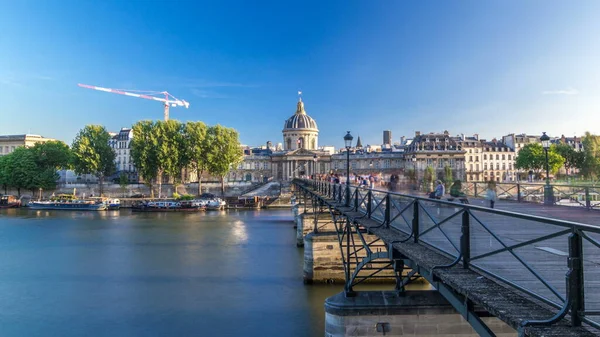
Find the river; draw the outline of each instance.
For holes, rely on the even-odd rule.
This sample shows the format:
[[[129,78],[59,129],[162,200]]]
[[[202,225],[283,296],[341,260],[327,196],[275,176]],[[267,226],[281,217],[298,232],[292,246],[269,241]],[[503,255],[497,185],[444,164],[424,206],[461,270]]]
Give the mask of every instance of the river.
[[[300,336],[324,336],[324,299],[342,290],[340,286],[305,286],[302,281],[303,250],[296,247],[291,210],[229,211],[190,214],[176,213],[132,213],[128,210],[100,212],[38,211],[21,210],[0,210],[0,336]]]

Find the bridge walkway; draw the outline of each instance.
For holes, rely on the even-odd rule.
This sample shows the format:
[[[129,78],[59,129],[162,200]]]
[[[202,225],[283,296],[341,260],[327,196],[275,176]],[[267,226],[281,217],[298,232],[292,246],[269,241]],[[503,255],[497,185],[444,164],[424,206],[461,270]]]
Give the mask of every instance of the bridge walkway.
[[[527,336],[599,336],[600,331],[590,325],[572,326],[573,317],[568,321],[563,314],[557,317],[560,306],[570,306],[567,285],[572,287],[574,283],[564,283],[568,271],[570,247],[566,236],[575,231],[588,231],[584,234],[599,240],[600,234],[584,225],[518,214],[501,210],[516,205],[509,202],[499,202],[498,210],[443,201],[433,201],[418,197],[357,189],[352,191],[351,207],[346,206],[339,189],[337,196],[326,188],[301,182],[300,187],[328,206],[346,216],[348,220],[376,235],[392,248],[393,255],[425,278],[480,332],[486,330],[472,308],[477,305]],[[582,264],[585,268],[585,306],[587,310],[586,322],[592,322],[599,314],[595,308],[600,308],[600,248],[587,244]],[[541,214],[558,218],[584,219],[587,212],[594,223],[595,211],[578,210],[574,216],[561,208],[526,205]],[[557,322],[539,322],[554,317]],[[531,325],[523,326],[525,321],[535,321]],[[367,199],[371,205],[364,208]],[[414,224],[415,217],[417,221],[416,232]],[[468,230],[465,234],[465,220]]]

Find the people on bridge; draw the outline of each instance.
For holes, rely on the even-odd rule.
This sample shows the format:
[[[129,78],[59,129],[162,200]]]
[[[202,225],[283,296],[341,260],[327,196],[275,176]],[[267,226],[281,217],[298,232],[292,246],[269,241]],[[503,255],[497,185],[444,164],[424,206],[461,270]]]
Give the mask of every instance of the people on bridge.
[[[496,186],[495,182],[491,181],[487,184],[487,188],[485,194],[485,199],[489,200],[490,204],[490,208],[494,208],[495,201],[497,200]]]
[[[432,192],[431,193],[429,197],[431,198],[440,199],[444,196],[445,192],[445,188],[441,180],[437,180],[435,190]]]

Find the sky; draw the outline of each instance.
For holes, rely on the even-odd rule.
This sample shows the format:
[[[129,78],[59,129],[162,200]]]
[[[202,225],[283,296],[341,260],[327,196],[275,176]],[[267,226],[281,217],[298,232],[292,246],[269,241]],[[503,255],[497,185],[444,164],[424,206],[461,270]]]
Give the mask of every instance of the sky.
[[[219,124],[238,129],[242,144],[257,145],[282,142],[283,123],[296,112],[297,92],[302,90],[306,111],[319,124],[319,145],[341,146],[347,130],[366,144],[381,144],[383,130],[391,130],[394,142],[402,136],[412,137],[416,131],[472,135],[490,139],[512,133],[541,134],[542,130],[552,136],[600,133],[600,19],[600,1],[397,1],[203,1],[105,0],[101,1],[43,0],[0,0],[0,134],[34,133],[71,143],[77,132],[87,124],[101,124],[113,132],[143,119],[163,119],[163,106],[158,102],[80,88],[77,83],[120,89],[166,91],[191,103],[189,108],[171,108],[171,119]]]

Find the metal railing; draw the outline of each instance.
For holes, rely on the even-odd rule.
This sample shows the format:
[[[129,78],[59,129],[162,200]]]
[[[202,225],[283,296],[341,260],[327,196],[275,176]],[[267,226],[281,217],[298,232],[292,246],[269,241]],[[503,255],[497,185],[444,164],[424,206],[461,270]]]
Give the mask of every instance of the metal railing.
[[[600,209],[600,187],[590,186],[564,185],[551,185],[554,198],[553,203],[556,205],[582,207],[589,209]],[[521,202],[525,202],[544,203],[544,188],[545,184],[535,183],[517,183],[495,182],[496,190],[498,198],[502,200],[511,200]],[[483,197],[487,188],[488,182],[467,182],[463,184],[463,192],[469,196],[478,197]]]
[[[579,326],[584,322],[600,329],[600,227],[452,202],[372,189],[330,183],[325,181],[301,180],[300,184],[310,188],[320,196],[364,214],[366,218],[375,220],[387,228],[400,231],[408,236],[407,240],[424,245],[454,260],[452,264],[433,268],[446,268],[461,264],[463,268],[470,269],[525,293],[557,309],[556,316],[543,321],[526,321],[523,325],[544,325],[556,323],[569,313],[572,326]],[[506,187],[505,194],[513,190]]]

